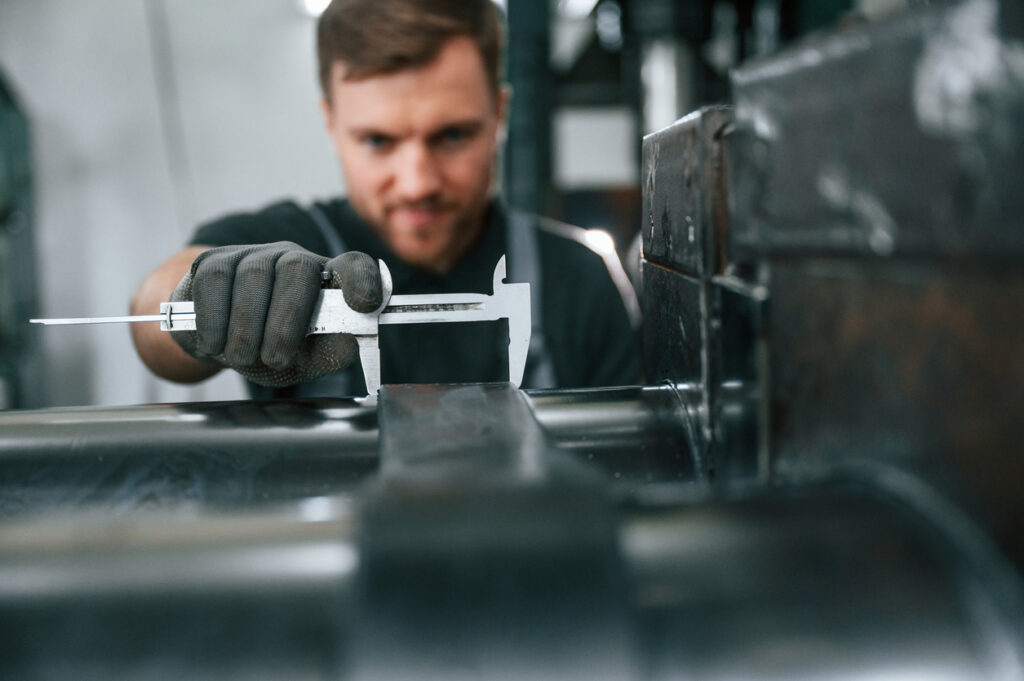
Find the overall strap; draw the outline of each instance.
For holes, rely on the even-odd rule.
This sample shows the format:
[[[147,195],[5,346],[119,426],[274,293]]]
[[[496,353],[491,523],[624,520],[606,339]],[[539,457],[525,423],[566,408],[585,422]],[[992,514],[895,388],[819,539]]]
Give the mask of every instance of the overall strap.
[[[327,256],[332,258],[342,254],[348,250],[346,245],[340,234],[327,217],[323,210],[317,204],[313,203],[308,209],[308,213],[323,237],[327,245],[328,251]]]

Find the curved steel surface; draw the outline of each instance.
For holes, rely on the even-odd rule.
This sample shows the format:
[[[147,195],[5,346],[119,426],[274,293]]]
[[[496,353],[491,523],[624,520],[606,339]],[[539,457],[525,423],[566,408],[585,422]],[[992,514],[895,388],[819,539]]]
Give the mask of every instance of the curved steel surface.
[[[55,409],[0,413],[0,514],[49,508],[93,505],[127,509],[188,501],[222,504],[271,501],[329,494],[351,488],[377,469],[377,426],[375,413],[350,399],[283,402],[231,402],[101,408]]]
[[[943,532],[912,511],[870,493],[835,485],[800,491],[778,491],[696,505],[681,501],[619,506],[614,519],[618,540],[604,549],[621,555],[626,578],[610,583],[611,597],[628,604],[628,628],[617,642],[619,670],[636,679],[862,679],[901,678],[1013,680],[1024,674],[1022,621],[999,606],[1007,596],[975,574]],[[7,678],[385,678],[394,665],[357,633],[360,603],[366,605],[362,507],[324,498],[259,510],[203,512],[188,516],[161,511],[137,514],[116,522],[74,513],[0,524],[0,676]],[[455,604],[438,598],[449,586],[420,572],[432,553],[417,549],[418,561],[374,563],[404,590],[405,616],[391,623],[410,641],[441,630],[464,644],[423,649],[418,679],[467,668],[486,678],[506,678],[524,666],[515,656],[513,622],[532,631],[533,670],[572,641],[605,641],[598,618],[572,618],[570,628],[553,627],[550,590],[506,591],[508,585],[473,582],[484,559],[473,545],[447,555],[445,564],[475,590],[504,596]],[[547,518],[546,543],[521,542],[520,527],[495,522],[487,543],[507,548],[501,555],[509,575],[546,554],[561,557],[557,536],[579,528]],[[421,533],[407,533],[400,521],[386,530],[389,551],[431,544]],[[561,678],[595,678],[588,660],[607,659],[609,650],[593,650],[560,669]],[[562,607],[572,607],[571,584],[585,566],[559,560],[549,578],[565,585]],[[463,643],[480,637],[482,627],[490,640],[512,645],[490,657]],[[453,547],[468,537],[448,536],[443,540]],[[494,502],[484,502],[477,511],[485,515]]]
[[[688,413],[676,387],[532,392],[525,397],[533,415],[491,397],[492,418],[536,419],[551,445],[542,456],[574,455],[576,462],[545,474],[519,440],[498,437],[496,424],[480,424],[479,448],[507,446],[520,453],[495,475],[467,475],[444,446],[403,474],[379,470],[378,412],[347,400],[150,406],[115,409],[73,409],[0,413],[0,678],[389,678],[416,668],[418,679],[472,669],[489,678],[547,678],[555,668],[560,678],[712,679],[916,678],[1021,680],[1024,676],[1024,615],[1019,574],[1000,582],[968,528],[870,476],[741,493],[692,484],[702,469],[689,456]],[[438,401],[466,393],[453,386]],[[395,452],[415,445],[416,431]]]
[[[674,387],[666,385],[646,387],[623,387],[577,390],[525,391],[537,419],[557,447],[596,464],[610,475],[619,487],[634,491],[644,484],[704,480],[705,472],[695,459],[688,416]]]
[[[855,483],[763,492],[744,498],[685,507],[668,503],[634,510],[620,525],[621,546],[631,576],[632,596],[651,679],[995,679],[1020,681],[1024,676],[1024,614],[1020,581],[1010,584],[989,580],[990,572],[976,569],[975,557],[966,555],[961,541],[902,503]]]
[[[192,403],[119,407],[90,407],[0,412],[0,515],[56,508],[95,506],[126,510],[178,503],[184,501],[219,505],[262,503],[351,491],[378,469],[378,419],[376,410],[349,399],[322,398],[296,401]],[[648,482],[691,480],[697,478],[675,394],[667,387],[566,391],[540,391],[528,393],[535,416],[556,446],[599,466],[627,493]]]
[[[301,502],[253,510],[188,513],[144,510],[113,520],[107,512],[59,513],[0,524],[0,678],[11,679],[131,678],[136,679],[334,679],[341,678],[352,577],[358,565],[351,508],[343,499],[314,498]]]

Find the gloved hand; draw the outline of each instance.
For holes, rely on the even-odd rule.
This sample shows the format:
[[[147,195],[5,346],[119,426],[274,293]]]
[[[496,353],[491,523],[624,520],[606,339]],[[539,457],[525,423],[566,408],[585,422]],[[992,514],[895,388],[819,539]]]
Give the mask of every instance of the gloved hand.
[[[349,252],[332,259],[317,255],[291,242],[278,242],[273,244],[219,247],[202,252],[173,292],[171,302],[194,300],[196,316],[196,331],[171,332],[174,339],[192,357],[232,368],[250,380],[265,386],[278,387],[311,380],[341,370],[357,356],[358,348],[355,338],[348,334],[325,334],[305,336],[321,287],[321,271],[330,273],[329,286],[342,289],[347,304],[358,312],[372,312],[382,303],[382,287],[378,265],[370,256],[359,252]]]

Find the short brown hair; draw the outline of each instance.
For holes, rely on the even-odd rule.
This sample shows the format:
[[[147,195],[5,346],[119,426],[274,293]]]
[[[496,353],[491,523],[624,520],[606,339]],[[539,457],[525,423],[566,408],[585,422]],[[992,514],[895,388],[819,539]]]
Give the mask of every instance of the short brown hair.
[[[470,37],[479,49],[493,94],[499,91],[502,74],[501,54],[502,48],[501,12],[492,0],[333,0],[321,16],[317,28],[317,52],[320,84],[325,97],[330,97],[330,78],[333,65],[340,61],[348,66],[347,77],[354,79],[389,73],[430,63],[449,39],[460,36]]]

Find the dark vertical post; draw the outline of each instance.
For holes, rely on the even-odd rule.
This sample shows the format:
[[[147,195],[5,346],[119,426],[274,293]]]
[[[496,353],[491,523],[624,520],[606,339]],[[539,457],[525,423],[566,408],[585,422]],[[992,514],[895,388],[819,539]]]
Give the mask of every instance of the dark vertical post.
[[[551,179],[551,94],[552,82],[549,66],[549,6],[547,0],[509,0],[508,7],[507,73],[513,91],[509,116],[509,139],[505,152],[504,183],[505,197],[510,204],[523,210],[540,213],[545,212]]]
[[[0,73],[0,408],[29,408],[42,406],[42,369],[37,332],[26,322],[39,311],[35,264],[33,198],[29,123],[13,92]]]

